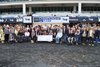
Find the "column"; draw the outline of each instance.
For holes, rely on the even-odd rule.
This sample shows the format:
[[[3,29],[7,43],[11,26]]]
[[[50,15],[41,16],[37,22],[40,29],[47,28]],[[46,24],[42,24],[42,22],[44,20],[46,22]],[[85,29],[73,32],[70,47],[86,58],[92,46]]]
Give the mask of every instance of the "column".
[[[32,13],[32,7],[29,7],[29,13]]]
[[[78,13],[81,13],[81,5],[82,5],[80,1],[78,4]]]
[[[26,15],[26,4],[23,4],[23,15]]]
[[[76,12],[76,8],[77,10],[76,6],[73,6],[73,12]]]

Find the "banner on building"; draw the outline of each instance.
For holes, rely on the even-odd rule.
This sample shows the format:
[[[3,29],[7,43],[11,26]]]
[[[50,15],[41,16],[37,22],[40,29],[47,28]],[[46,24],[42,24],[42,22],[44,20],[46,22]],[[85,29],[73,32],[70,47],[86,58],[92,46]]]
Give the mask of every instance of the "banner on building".
[[[23,18],[16,18],[16,22],[23,22]]]
[[[0,23],[3,23],[4,22],[4,18],[0,18]]]
[[[79,18],[75,17],[69,17],[69,22],[79,22]]]
[[[34,22],[38,22],[49,23],[69,23],[69,17],[59,17],[53,16],[55,17],[34,17]]]
[[[79,22],[98,22],[98,17],[77,17],[79,18]]]
[[[100,17],[98,17],[98,22],[100,22]]]
[[[32,23],[32,17],[30,16],[27,16],[23,17],[23,23]]]
[[[16,22],[16,18],[10,17],[6,17],[8,18],[4,18],[4,23],[15,23]]]

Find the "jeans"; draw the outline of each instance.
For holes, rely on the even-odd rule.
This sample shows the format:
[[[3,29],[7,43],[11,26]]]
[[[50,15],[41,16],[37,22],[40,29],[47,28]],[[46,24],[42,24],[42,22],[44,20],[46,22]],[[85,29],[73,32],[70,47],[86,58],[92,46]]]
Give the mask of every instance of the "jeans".
[[[76,35],[76,43],[81,43],[81,36],[80,35]]]
[[[24,39],[25,42],[29,42],[30,41],[30,37],[29,36],[25,36]]]
[[[65,33],[62,38],[66,44],[68,41],[68,37]]]
[[[95,40],[95,45],[97,46],[99,41],[99,37],[96,37]]]
[[[60,43],[61,38],[57,37],[55,39],[56,43]]]
[[[93,44],[94,42],[94,38],[90,37],[89,38],[89,42],[88,40],[89,44]]]

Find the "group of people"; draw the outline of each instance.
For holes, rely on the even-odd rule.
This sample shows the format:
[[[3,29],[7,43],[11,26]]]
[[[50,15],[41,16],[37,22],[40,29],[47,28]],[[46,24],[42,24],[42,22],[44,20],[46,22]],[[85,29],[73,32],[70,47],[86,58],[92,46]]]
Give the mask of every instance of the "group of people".
[[[72,24],[56,25],[51,25],[53,24],[48,25],[44,24],[44,25],[39,24],[41,25],[27,25],[26,27],[23,25],[19,25],[17,24],[13,26],[12,24],[8,25],[4,24],[5,25],[0,26],[0,39],[1,43],[7,43],[12,42],[10,43],[17,42],[30,42],[32,43],[37,42],[37,35],[52,35],[53,37],[53,41],[51,42],[58,43],[56,44],[61,43],[74,44],[79,45],[83,44],[84,45],[89,45],[94,46],[96,44],[97,46],[98,42],[99,38],[100,40],[100,24],[98,24],[92,23],[94,24],[87,23],[81,24],[81,23],[79,24]]]

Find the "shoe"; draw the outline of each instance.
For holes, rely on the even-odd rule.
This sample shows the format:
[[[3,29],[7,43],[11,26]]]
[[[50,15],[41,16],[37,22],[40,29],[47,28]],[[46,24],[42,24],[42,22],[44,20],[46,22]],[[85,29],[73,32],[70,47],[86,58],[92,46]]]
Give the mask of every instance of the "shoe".
[[[4,41],[1,41],[2,44],[4,44]]]
[[[91,44],[88,45],[91,46]]]
[[[94,46],[94,44],[91,45]]]
[[[34,43],[32,39],[31,42],[32,43]]]

